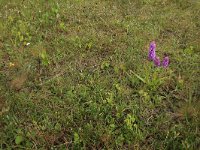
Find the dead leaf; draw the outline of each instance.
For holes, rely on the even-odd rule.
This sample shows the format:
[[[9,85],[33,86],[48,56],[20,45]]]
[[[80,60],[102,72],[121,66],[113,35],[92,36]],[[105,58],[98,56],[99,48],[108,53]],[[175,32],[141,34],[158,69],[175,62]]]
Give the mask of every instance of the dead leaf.
[[[27,74],[23,74],[15,78],[11,81],[11,88],[15,90],[20,90],[23,86],[27,79]]]

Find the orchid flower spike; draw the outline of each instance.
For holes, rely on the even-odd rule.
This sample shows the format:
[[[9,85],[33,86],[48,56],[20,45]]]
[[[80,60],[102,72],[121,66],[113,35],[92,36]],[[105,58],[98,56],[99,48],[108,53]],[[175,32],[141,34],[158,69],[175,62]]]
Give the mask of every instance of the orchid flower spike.
[[[153,41],[150,43],[149,50],[148,59],[150,60],[154,60],[156,56],[156,45],[155,41]]]
[[[165,69],[166,68],[169,66],[169,57],[167,56],[165,56],[163,60],[162,65]]]

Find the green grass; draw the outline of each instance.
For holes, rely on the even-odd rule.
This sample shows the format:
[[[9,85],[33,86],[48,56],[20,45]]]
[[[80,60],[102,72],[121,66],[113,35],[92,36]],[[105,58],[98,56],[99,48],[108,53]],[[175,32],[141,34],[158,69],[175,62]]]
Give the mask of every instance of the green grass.
[[[35,0],[30,1],[14,0],[0,0],[0,149],[113,149],[162,149],[177,150],[181,149],[196,150],[200,147],[200,67],[200,3],[196,0],[71,0],[61,0],[57,1]],[[171,64],[167,69],[157,68],[147,60],[148,46],[153,39],[157,44],[157,54],[162,58],[165,52],[169,55]]]

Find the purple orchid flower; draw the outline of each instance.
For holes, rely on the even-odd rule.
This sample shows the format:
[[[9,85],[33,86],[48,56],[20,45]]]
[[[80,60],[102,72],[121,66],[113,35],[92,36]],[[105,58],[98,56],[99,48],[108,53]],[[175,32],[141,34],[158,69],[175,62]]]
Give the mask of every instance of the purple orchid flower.
[[[156,56],[156,45],[155,41],[152,41],[150,44],[149,48],[149,52],[148,56],[149,60],[154,60]]]
[[[163,67],[166,68],[169,66],[169,57],[167,56],[165,56],[163,61],[162,64]]]
[[[153,59],[155,66],[159,67],[161,65],[160,60],[160,58],[156,56],[154,60]]]

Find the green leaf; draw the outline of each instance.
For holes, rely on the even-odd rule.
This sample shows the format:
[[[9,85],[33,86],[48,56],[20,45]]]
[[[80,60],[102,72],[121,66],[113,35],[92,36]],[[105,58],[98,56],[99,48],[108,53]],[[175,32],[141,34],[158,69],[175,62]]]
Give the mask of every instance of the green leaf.
[[[60,131],[62,127],[61,126],[59,123],[56,123],[55,128],[55,130]]]
[[[24,140],[22,136],[18,135],[17,137],[16,135],[15,142],[18,146],[22,141],[23,143],[23,139]]]
[[[43,65],[46,66],[50,64],[48,57],[48,56],[45,50],[42,50],[40,53],[40,57]]]
[[[78,133],[75,132],[74,135],[74,141],[75,143],[79,143],[79,137]]]
[[[110,67],[110,63],[107,61],[103,61],[101,65],[101,69],[105,69]]]
[[[131,74],[132,73],[140,80],[144,83],[146,83],[145,79],[144,79],[140,76],[131,70]]]

